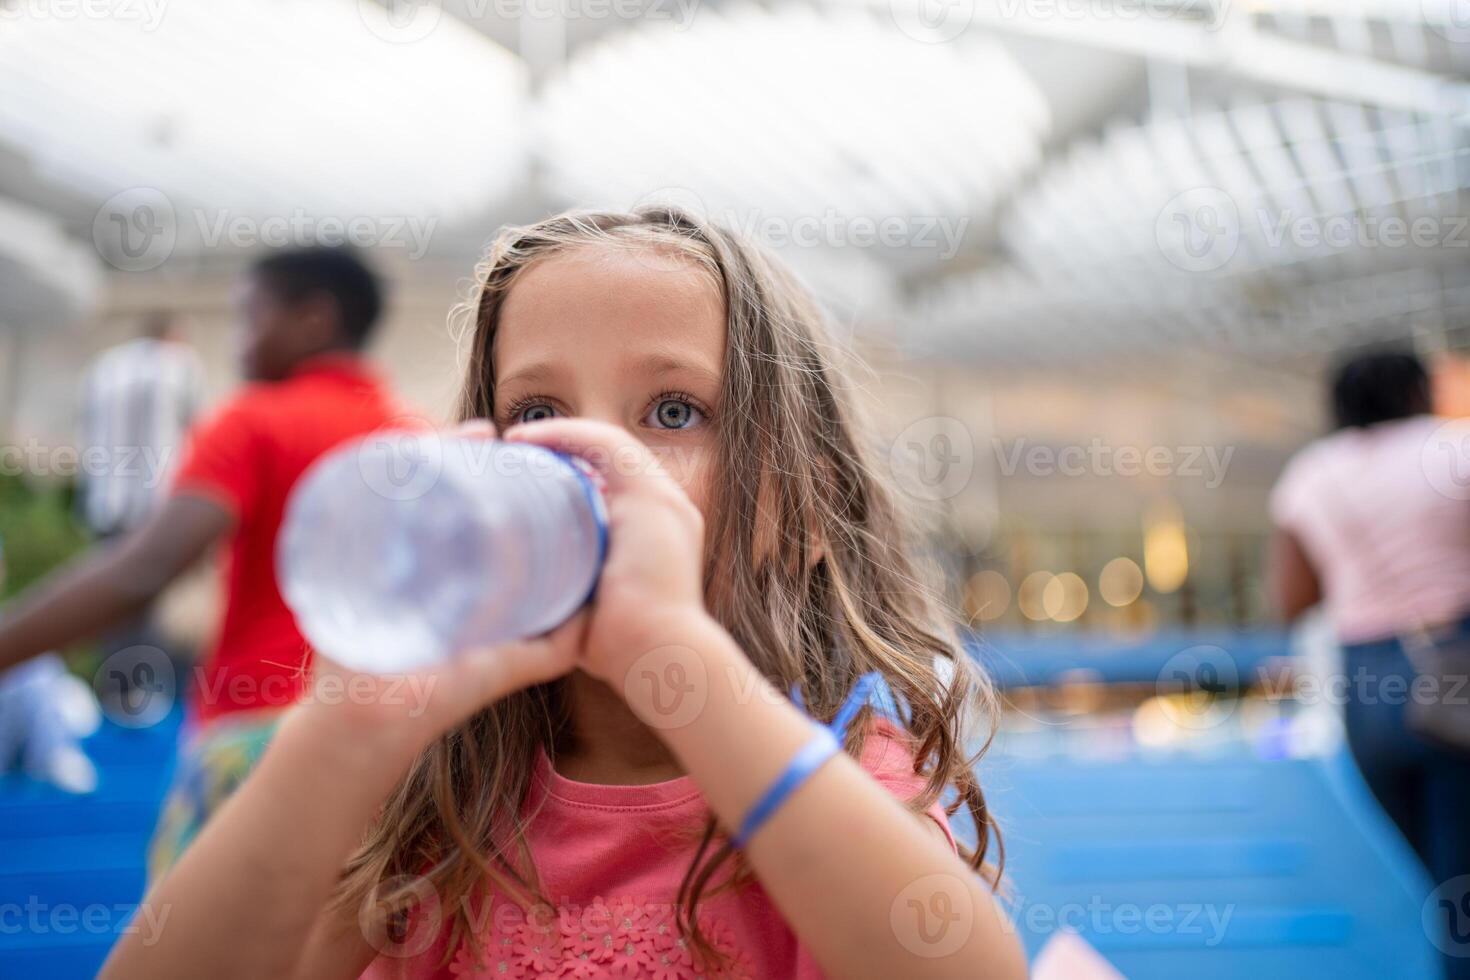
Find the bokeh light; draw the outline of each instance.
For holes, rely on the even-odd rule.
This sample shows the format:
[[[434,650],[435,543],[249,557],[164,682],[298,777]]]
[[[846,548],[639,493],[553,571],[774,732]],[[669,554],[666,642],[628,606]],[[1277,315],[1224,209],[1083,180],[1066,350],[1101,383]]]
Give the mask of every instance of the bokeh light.
[[[1042,598],[1043,607],[1048,617],[1058,622],[1066,623],[1074,621],[1080,617],[1086,609],[1089,599],[1089,594],[1085,581],[1074,572],[1064,572],[1051,579],[1044,588]]]
[[[1030,573],[1023,581],[1017,593],[1017,603],[1020,610],[1026,618],[1035,621],[1043,621],[1050,618],[1050,614],[1047,610],[1044,595],[1055,576],[1050,572],[1042,570]]]
[[[1189,556],[1186,529],[1175,508],[1171,506],[1156,508],[1147,521],[1144,536],[1145,569],[1149,585],[1156,591],[1163,594],[1175,592],[1182,586],[1189,573]]]
[[[969,620],[993,621],[1002,617],[1011,605],[1011,585],[1002,572],[992,569],[987,569],[976,573],[967,580],[965,591],[965,609]]]
[[[1144,573],[1131,558],[1120,556],[1107,563],[1099,574],[1098,583],[1099,595],[1110,605],[1116,607],[1124,607],[1136,601],[1140,597],[1144,584]]]

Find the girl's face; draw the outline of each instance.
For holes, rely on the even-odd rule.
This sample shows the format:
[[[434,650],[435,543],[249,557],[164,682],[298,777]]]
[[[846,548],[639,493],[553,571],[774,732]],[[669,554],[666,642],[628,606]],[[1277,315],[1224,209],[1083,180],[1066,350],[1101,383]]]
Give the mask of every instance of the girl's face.
[[[688,259],[659,251],[584,247],[540,259],[522,272],[504,299],[492,353],[495,382],[494,420],[499,428],[550,417],[577,416],[618,424],[643,441],[704,513],[709,497],[709,471],[714,460],[713,422],[717,415],[726,337],[724,306],[713,283]]]

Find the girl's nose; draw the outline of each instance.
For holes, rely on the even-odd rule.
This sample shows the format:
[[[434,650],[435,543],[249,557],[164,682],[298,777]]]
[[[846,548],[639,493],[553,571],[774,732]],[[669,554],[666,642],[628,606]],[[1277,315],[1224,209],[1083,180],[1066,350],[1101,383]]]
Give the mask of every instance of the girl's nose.
[[[623,428],[637,435],[636,428],[626,414],[625,406],[616,406],[588,400],[577,407],[577,417],[603,422]]]

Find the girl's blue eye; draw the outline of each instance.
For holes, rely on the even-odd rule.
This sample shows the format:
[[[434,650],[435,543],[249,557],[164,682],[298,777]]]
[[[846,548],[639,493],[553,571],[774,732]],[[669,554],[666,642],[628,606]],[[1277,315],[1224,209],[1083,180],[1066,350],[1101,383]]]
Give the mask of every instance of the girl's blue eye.
[[[555,411],[551,406],[544,404],[533,404],[526,407],[519,412],[518,422],[531,422],[543,420],[554,417]]]
[[[691,427],[703,418],[699,409],[690,403],[680,399],[666,398],[660,400],[652,409],[647,423],[656,427],[668,429],[682,429]]]

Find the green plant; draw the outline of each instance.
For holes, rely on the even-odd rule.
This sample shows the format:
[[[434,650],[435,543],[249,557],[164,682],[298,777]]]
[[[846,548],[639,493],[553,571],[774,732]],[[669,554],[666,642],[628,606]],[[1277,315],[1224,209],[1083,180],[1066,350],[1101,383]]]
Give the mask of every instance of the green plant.
[[[0,474],[0,541],[3,545],[5,572],[0,598],[7,598],[25,589],[84,548],[87,543],[87,535],[74,518],[71,507],[72,489],[71,485],[42,485],[30,483],[15,474]]]

